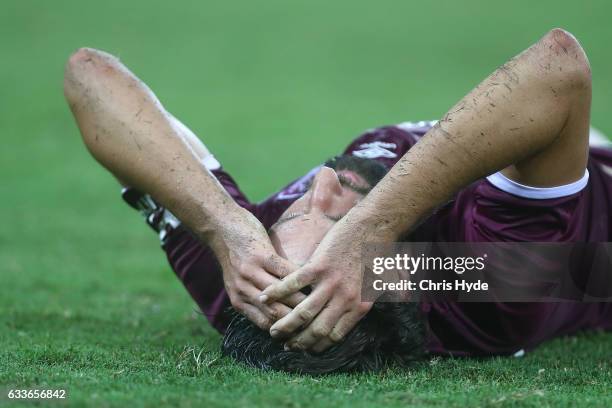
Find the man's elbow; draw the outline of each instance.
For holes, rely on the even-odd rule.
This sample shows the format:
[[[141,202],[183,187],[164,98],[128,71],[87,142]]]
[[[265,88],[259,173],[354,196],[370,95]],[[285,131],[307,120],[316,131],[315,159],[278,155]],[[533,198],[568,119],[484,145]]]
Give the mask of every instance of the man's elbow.
[[[539,47],[540,53],[548,60],[546,64],[542,64],[543,69],[548,69],[555,79],[559,82],[563,82],[570,87],[579,89],[590,88],[591,84],[591,70],[588,58],[584,50],[579,42],[573,34],[561,28],[554,28],[547,33],[540,41],[542,47]]]
[[[85,94],[89,83],[101,74],[115,71],[120,63],[117,58],[105,52],[91,48],[82,47],[71,54],[66,64],[64,72],[64,93],[67,100],[71,106],[79,101]]]

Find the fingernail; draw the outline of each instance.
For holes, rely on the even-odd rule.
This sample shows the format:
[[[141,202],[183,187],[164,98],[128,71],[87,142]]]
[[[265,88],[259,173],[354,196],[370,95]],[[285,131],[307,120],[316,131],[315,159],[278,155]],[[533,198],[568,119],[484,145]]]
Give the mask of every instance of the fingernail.
[[[290,351],[291,349],[287,343],[285,343],[284,346],[284,351]]]
[[[266,295],[261,295],[260,294],[259,299],[262,303],[264,303],[268,300],[268,296]]]
[[[279,331],[277,330],[270,330],[270,334],[272,337],[276,337],[279,333]]]

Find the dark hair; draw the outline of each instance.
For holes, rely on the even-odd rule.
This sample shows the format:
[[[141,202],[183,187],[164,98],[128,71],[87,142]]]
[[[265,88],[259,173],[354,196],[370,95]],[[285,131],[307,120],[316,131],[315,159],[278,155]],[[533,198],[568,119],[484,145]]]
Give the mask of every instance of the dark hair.
[[[375,186],[386,174],[389,170],[382,164],[375,160],[349,155],[342,155],[331,158],[324,163],[324,166],[329,167],[337,171],[344,170],[354,171],[365,179],[371,187]]]
[[[302,374],[319,375],[334,372],[352,372],[356,371],[375,372],[392,365],[406,367],[424,356],[424,325],[418,303],[375,303],[371,310],[341,342],[321,353],[311,353],[307,351],[285,351],[282,340],[274,340],[268,332],[260,329],[243,316],[235,313],[225,334],[221,350],[223,354],[249,366],[265,370],[276,370]]]

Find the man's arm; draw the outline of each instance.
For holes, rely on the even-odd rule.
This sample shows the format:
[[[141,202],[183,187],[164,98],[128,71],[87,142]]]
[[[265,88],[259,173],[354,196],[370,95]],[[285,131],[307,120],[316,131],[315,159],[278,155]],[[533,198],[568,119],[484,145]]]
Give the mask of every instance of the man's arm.
[[[275,253],[264,229],[256,218],[236,204],[204,166],[201,159],[210,154],[196,137],[166,111],[150,89],[113,56],[97,50],[81,49],[70,57],[66,67],[64,87],[65,95],[79,127],[84,141],[91,154],[123,183],[148,193],[170,210],[204,242],[211,246],[223,268],[225,285],[233,305],[261,327],[268,327],[278,315],[288,312],[288,308],[278,304],[270,308],[257,300],[258,292],[286,273],[292,266]]]
[[[360,256],[362,244],[366,242],[389,242],[411,229],[459,190],[475,180],[502,169],[506,176],[520,183],[540,187],[551,187],[576,181],[584,175],[587,158],[591,86],[589,65],[583,50],[572,35],[555,28],[534,45],[499,68],[460,101],[413,147],[402,158],[364,200],[349,212],[326,236],[307,264],[280,282],[266,289],[261,297],[263,301],[275,300],[310,284],[316,284],[312,293],[288,315],[272,326],[271,334],[285,337],[304,325],[311,324],[288,343],[301,347],[325,348],[333,341],[341,340],[372,305],[360,302],[361,279]]]

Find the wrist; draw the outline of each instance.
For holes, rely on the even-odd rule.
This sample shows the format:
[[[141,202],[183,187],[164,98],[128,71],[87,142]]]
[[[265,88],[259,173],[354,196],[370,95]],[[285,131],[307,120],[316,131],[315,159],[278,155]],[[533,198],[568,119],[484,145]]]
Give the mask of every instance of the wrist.
[[[237,205],[229,205],[211,212],[201,212],[207,215],[202,217],[199,223],[193,230],[194,234],[202,241],[212,247],[218,246],[229,239],[232,234],[244,220],[246,216],[251,215],[248,211]]]
[[[362,231],[361,238],[369,242],[394,242],[414,230],[433,210],[432,204],[424,200],[416,200],[415,197],[403,198],[395,191],[386,190],[385,194],[375,191],[371,193],[347,214],[344,218],[358,230]]]
[[[407,211],[399,206],[378,205],[380,204],[373,202],[371,204],[359,205],[345,216],[345,225],[348,232],[353,231],[352,235],[359,238],[363,242],[372,242],[385,243],[394,242],[416,227],[419,224],[422,217],[414,211]]]
[[[343,222],[342,229],[346,231],[352,237],[352,240],[362,243],[369,242],[375,242],[382,243],[395,241],[400,233],[396,233],[394,223],[384,219],[380,215],[369,213],[366,211],[357,211],[354,213],[348,213]]]

